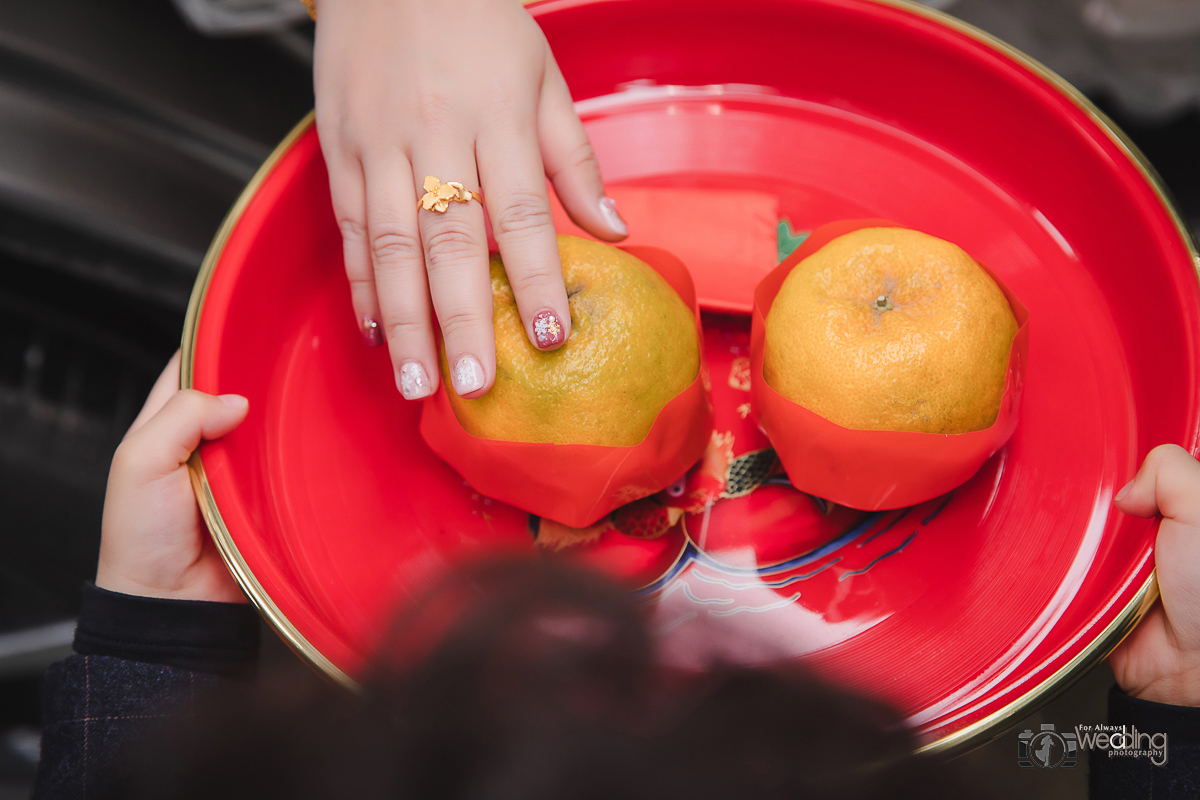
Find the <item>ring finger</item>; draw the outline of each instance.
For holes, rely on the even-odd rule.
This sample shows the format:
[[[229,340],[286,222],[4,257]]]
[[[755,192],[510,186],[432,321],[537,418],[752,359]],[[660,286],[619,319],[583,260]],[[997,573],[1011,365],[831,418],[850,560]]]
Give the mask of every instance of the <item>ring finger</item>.
[[[436,386],[438,373],[435,344],[432,332],[424,262],[411,190],[412,172],[407,160],[399,149],[390,149],[378,154],[364,155],[364,172],[369,176],[366,191],[368,233],[374,271],[374,281],[397,387],[406,399],[415,400],[430,395]]]

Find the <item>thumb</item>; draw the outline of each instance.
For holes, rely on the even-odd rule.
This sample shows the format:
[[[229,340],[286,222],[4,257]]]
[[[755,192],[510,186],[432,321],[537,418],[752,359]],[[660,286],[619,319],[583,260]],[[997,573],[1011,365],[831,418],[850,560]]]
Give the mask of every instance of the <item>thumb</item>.
[[[1115,504],[1124,513],[1143,518],[1160,514],[1165,518],[1193,527],[1200,527],[1200,464],[1182,447],[1170,444],[1156,447],[1148,454],[1136,476],[1116,495]]]
[[[215,439],[229,433],[243,421],[248,411],[248,399],[236,394],[216,396],[188,389],[174,394],[159,411],[128,437],[121,447],[126,463],[136,464],[138,471],[153,474],[166,474],[176,469],[187,461],[202,439]]]
[[[1163,445],[1149,452],[1135,479],[1118,494],[1117,507],[1127,513],[1146,518],[1158,513],[1163,516],[1155,543],[1155,561],[1166,630],[1173,647],[1185,651],[1200,651],[1200,464],[1182,448],[1175,445]]]

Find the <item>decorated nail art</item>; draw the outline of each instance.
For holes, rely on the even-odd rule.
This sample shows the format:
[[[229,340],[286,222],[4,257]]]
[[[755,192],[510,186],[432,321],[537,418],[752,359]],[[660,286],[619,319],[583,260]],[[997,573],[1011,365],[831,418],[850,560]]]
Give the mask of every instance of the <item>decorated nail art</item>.
[[[453,385],[456,393],[461,396],[479,390],[484,384],[484,372],[480,362],[475,356],[467,354],[460,357],[454,367],[452,378]]]
[[[364,317],[362,321],[362,332],[365,343],[371,347],[380,347],[383,343],[382,330],[378,322],[370,317]]]
[[[537,347],[544,350],[552,349],[562,344],[566,337],[565,328],[556,314],[549,309],[540,311],[533,319],[533,331]]]
[[[622,235],[627,235],[628,231],[626,223],[621,217],[616,208],[616,201],[612,198],[605,196],[599,202],[600,210],[606,221],[612,230]]]
[[[432,387],[424,367],[418,361],[407,361],[400,368],[397,379],[398,388],[405,399],[412,400],[424,398],[432,393]]]

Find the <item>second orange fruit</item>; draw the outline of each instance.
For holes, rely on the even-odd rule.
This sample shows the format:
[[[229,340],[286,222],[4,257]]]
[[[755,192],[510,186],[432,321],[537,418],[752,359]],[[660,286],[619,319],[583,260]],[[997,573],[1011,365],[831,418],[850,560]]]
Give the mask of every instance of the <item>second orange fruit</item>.
[[[790,400],[843,427],[862,430],[894,430],[949,434],[984,429],[995,423],[1004,389],[1010,351],[1018,325],[1005,295],[986,271],[958,246],[921,232],[900,228],[865,228],[837,237],[797,264],[785,279],[767,315],[763,370],[767,384]]]

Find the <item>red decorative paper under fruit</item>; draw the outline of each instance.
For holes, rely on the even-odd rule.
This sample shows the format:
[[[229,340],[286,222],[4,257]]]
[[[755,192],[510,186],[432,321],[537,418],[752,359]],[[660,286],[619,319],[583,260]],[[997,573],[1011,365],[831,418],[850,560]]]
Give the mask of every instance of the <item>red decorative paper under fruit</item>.
[[[463,429],[451,407],[444,380],[423,406],[419,430],[427,445],[481,494],[577,529],[589,526],[618,507],[658,492],[672,484],[703,456],[711,433],[713,413],[702,347],[700,365],[694,382],[663,406],[646,437],[638,445],[613,447],[593,445],[534,443],[492,440],[473,436]],[[694,313],[697,336],[703,341],[697,300],[690,274],[681,261],[662,249],[647,247],[621,248],[650,265],[670,284]]]
[[[796,251],[757,285],[752,320],[751,357],[751,411],[770,439],[792,483],[799,490],[849,507],[871,511],[900,508],[920,503],[946,493],[968,480],[1013,435],[1028,350],[1028,310],[986,265],[979,264],[990,275],[1007,298],[1019,327],[1011,348],[1004,391],[996,421],[987,429],[957,434],[938,434],[902,431],[856,430],[837,425],[776,392],[763,377],[766,316],[787,275],[795,265],[838,237],[866,227],[902,227],[893,222],[878,219],[840,221],[817,228]]]

